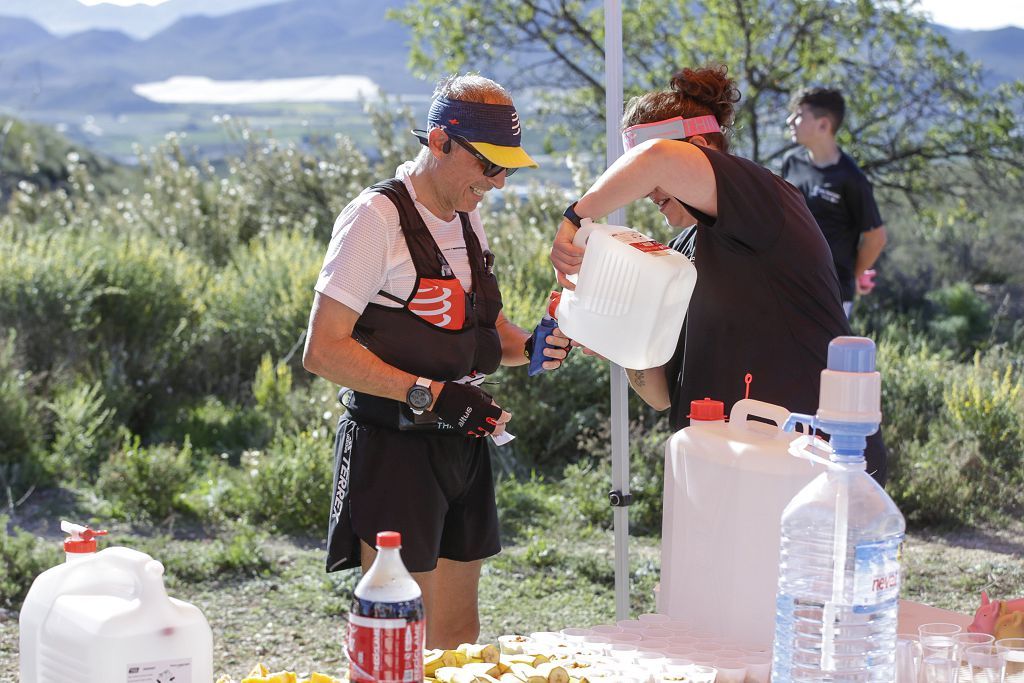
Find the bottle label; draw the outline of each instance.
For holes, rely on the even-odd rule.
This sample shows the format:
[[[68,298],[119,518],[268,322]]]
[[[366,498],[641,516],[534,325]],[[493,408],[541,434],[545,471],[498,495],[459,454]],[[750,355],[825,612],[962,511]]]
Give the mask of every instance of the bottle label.
[[[350,665],[349,680],[354,682],[373,683],[401,683],[422,681],[423,650],[425,638],[425,624],[422,599],[418,598],[409,601],[384,603],[365,600],[356,598],[349,616],[346,650]]]
[[[635,231],[624,231],[611,234],[613,238],[619,241],[643,252],[655,255],[664,255],[658,252],[669,252],[669,247],[654,240],[647,236]]]
[[[860,613],[869,613],[888,606],[898,598],[900,578],[899,550],[901,539],[889,539],[889,540],[858,544],[855,548],[854,589],[853,603],[854,611]]]
[[[192,683],[192,662],[191,658],[172,660],[154,661],[132,664],[127,667],[125,683]]]

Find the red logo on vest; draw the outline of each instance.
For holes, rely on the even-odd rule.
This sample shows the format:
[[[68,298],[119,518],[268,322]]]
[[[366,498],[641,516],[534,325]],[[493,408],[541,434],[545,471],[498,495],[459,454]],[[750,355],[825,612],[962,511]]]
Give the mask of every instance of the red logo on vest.
[[[465,295],[460,283],[457,279],[420,279],[419,288],[413,298],[408,304],[408,309],[428,322],[438,327],[451,330],[459,330],[463,328],[465,320]]]

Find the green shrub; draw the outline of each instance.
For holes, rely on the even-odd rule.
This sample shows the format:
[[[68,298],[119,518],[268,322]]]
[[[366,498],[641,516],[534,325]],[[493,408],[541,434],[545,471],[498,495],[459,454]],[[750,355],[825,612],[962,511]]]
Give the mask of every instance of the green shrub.
[[[251,451],[244,453],[241,466],[248,475],[243,496],[243,506],[248,516],[253,522],[265,522],[280,532],[304,535],[322,535],[325,531],[330,508],[333,471],[332,445],[333,435],[327,430],[315,430],[292,434],[280,434],[264,452]]]
[[[313,290],[323,257],[323,246],[298,232],[259,240],[236,250],[229,265],[219,271],[208,284],[202,302],[204,312],[200,326],[201,342],[191,365],[197,391],[239,397],[254,377],[262,356],[268,352],[272,358],[290,358],[294,368],[300,366],[300,350],[313,297]]]
[[[114,505],[116,514],[133,521],[160,523],[170,518],[176,513],[188,511],[183,497],[191,488],[194,467],[192,447],[187,439],[182,447],[167,445],[142,446],[138,436],[127,435],[120,450],[114,453],[109,460],[102,465],[96,487],[101,496]]]
[[[4,338],[0,338],[0,486],[0,490],[16,500],[34,484],[41,483],[44,471],[40,459],[42,452],[42,426],[39,420],[31,385],[32,379],[31,373],[21,370],[15,362],[15,333],[12,329]]]
[[[558,491],[557,484],[548,482],[534,473],[526,481],[510,477],[503,477],[496,483],[496,498],[503,542],[517,543],[539,529],[543,530],[545,525],[553,523],[563,525],[568,521],[565,517],[566,502]]]
[[[1004,353],[997,350],[985,355],[977,354],[972,364],[947,369],[939,407],[926,415],[931,421],[923,438],[899,442],[889,441],[890,454],[897,454],[890,490],[909,521],[920,524],[966,524],[1004,514],[1016,514],[1024,503],[1024,465],[1021,455],[1024,450],[1024,379]]]
[[[988,338],[990,330],[990,313],[986,304],[975,292],[972,286],[964,281],[928,293],[927,298],[937,308],[934,317],[928,323],[929,330],[938,342],[945,345],[950,345],[964,353],[972,351]]]
[[[53,438],[47,460],[49,469],[59,474],[65,482],[92,481],[98,473],[100,464],[107,459],[114,444],[115,431],[113,419],[115,411],[105,406],[101,383],[78,383],[65,389],[59,389],[55,397],[47,406],[53,413]]]
[[[5,531],[0,541],[0,607],[12,610],[19,609],[33,581],[42,572],[62,562],[62,554],[57,545],[51,542],[40,539],[20,529],[11,528],[9,517],[0,514],[0,525]]]

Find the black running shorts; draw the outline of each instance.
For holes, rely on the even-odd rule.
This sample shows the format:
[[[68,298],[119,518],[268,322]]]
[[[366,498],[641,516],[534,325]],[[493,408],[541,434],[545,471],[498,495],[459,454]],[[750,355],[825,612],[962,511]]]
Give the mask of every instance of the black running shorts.
[[[482,559],[497,554],[501,549],[492,472],[486,439],[452,435],[395,430],[350,422],[345,432],[352,435],[347,507],[353,534],[373,547],[378,530],[391,530],[401,532],[403,561],[410,572],[433,571],[439,558],[465,562]],[[355,549],[353,560],[360,555]]]

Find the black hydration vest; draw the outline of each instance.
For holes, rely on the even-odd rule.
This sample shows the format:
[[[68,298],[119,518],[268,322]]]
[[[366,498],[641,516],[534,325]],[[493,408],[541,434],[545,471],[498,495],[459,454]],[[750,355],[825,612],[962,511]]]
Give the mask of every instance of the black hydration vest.
[[[475,373],[489,374],[500,366],[502,345],[494,324],[503,305],[493,268],[493,255],[483,252],[466,213],[459,211],[472,277],[472,289],[466,293],[423,221],[402,180],[388,179],[369,188],[387,197],[398,210],[402,232],[410,252],[417,279],[409,298],[404,300],[382,290],[379,294],[402,305],[398,308],[369,303],[356,323],[352,337],[386,363],[412,374],[443,382],[461,379]],[[392,429],[419,421],[421,429],[445,429],[445,423],[414,417],[406,403],[353,391],[348,406],[350,419]]]

